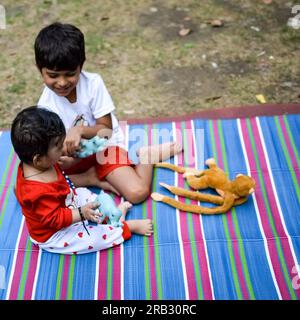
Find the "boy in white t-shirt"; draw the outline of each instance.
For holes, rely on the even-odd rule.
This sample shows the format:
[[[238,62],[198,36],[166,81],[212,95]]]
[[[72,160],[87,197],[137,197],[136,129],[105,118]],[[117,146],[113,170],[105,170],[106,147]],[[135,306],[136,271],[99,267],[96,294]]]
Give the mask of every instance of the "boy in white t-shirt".
[[[114,114],[115,106],[100,75],[83,71],[82,69],[85,59],[84,35],[78,28],[69,24],[53,23],[40,31],[35,41],[35,57],[37,66],[46,85],[39,100],[38,105],[58,114],[62,119],[67,131],[64,147],[65,155],[61,157],[59,164],[66,173],[72,174],[75,185],[80,186],[97,186],[104,189],[113,191],[133,203],[139,203],[146,199],[150,192],[153,169],[153,163],[165,160],[181,151],[181,145],[172,142],[154,146],[143,146],[138,153],[140,163],[135,165],[129,160],[127,151],[125,150],[123,133]],[[102,152],[84,159],[77,159],[72,156],[79,147],[80,138],[88,139],[97,136],[109,138],[109,147]]]

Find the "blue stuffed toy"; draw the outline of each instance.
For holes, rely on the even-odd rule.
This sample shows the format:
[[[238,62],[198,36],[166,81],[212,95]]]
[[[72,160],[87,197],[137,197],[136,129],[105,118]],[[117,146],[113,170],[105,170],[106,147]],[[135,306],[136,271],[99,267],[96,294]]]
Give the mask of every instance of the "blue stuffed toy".
[[[117,207],[112,197],[108,194],[102,191],[101,192],[97,197],[97,198],[94,200],[100,204],[99,208],[95,210],[97,210],[103,214],[99,218],[99,222],[102,223],[105,218],[108,217],[107,224],[110,224],[115,227],[121,227],[124,225],[123,224],[120,220],[122,214],[121,210]]]
[[[76,157],[81,158],[85,158],[93,154],[103,150],[107,147],[108,140],[105,138],[101,138],[98,136],[96,136],[90,139],[81,139],[80,144],[80,150],[75,153]]]

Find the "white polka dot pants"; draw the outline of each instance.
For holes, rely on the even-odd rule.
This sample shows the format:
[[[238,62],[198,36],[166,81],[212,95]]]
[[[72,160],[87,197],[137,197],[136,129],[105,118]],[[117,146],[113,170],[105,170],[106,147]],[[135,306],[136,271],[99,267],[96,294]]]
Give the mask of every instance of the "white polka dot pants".
[[[32,241],[44,250],[55,253],[68,254],[81,254],[103,250],[120,244],[124,241],[123,234],[123,229],[125,230],[124,235],[125,239],[128,238],[128,231],[130,235],[127,225],[120,227],[115,227],[106,224],[90,225],[85,220],[85,224],[89,234],[86,231],[82,223],[80,222],[72,224],[72,225],[57,232],[49,239],[43,243],[38,243],[32,239]]]

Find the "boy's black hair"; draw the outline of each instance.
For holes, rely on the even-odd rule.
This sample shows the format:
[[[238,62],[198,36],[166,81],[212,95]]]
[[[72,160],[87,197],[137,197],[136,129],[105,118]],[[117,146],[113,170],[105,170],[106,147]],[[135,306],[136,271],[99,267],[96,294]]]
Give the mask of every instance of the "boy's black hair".
[[[34,44],[36,64],[40,71],[45,67],[51,70],[55,70],[59,71],[64,70],[75,70],[78,66],[82,67],[85,60],[85,52],[84,35],[78,28],[70,24],[64,24],[57,22],[42,29],[37,36]]]
[[[35,155],[39,155],[42,156],[47,155],[50,145],[56,140],[52,140],[58,137],[59,141],[65,138],[66,132],[63,122],[57,114],[51,111],[33,106],[25,109],[18,113],[12,124],[11,133],[11,139],[14,149],[21,161],[26,163],[31,164]]]

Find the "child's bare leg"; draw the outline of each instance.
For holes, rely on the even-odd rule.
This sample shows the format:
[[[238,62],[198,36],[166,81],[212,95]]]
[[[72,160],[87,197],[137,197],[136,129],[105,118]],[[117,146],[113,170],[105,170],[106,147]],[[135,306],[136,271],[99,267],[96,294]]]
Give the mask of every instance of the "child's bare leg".
[[[106,176],[106,180],[127,200],[134,204],[139,203],[146,199],[150,193],[150,189],[152,178],[153,165],[139,165],[134,168],[130,166],[125,166],[117,168],[111,172]]]
[[[137,152],[138,157],[139,155],[140,163],[143,164],[153,164],[164,161],[177,154],[181,152],[182,150],[182,146],[176,142],[167,142],[158,145],[144,146],[140,148]]]
[[[131,232],[134,233],[141,235],[150,236],[153,232],[153,225],[152,220],[148,219],[143,219],[141,220],[127,220],[126,222]]]
[[[102,181],[100,181],[97,175],[95,167],[92,167],[85,172],[80,174],[76,174],[70,175],[70,178],[76,187],[87,187],[92,186],[100,188],[107,191],[111,191],[117,194],[118,195],[120,195],[118,191],[106,180]]]
[[[106,180],[127,200],[134,204],[142,202],[149,196],[153,173],[153,164],[150,164],[147,159],[150,157],[151,162],[156,157],[159,161],[163,161],[181,151],[182,149],[180,145],[174,142],[170,142],[155,146],[143,147],[138,152],[141,162],[134,167],[129,166],[125,166],[117,168],[111,172],[106,176]]]
[[[126,201],[121,203],[118,205],[118,207],[121,211],[122,213],[122,217],[121,215],[120,221],[125,221],[125,218],[128,211],[132,206],[132,204],[130,202]]]

